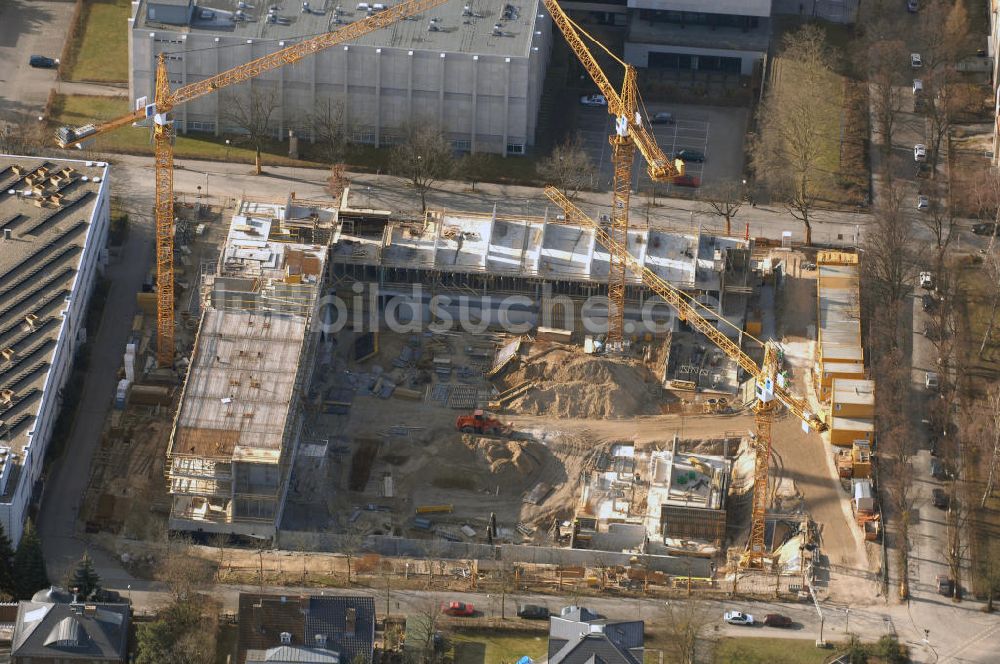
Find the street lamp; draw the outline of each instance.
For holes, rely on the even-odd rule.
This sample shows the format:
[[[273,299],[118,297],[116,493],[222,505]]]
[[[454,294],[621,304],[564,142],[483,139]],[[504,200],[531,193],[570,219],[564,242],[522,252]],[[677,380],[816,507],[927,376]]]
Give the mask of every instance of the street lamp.
[[[230,139],[225,139],[226,151],[226,161],[228,164],[229,158],[229,152],[231,144],[231,143]]]
[[[129,583],[127,586],[129,604],[130,608],[132,605],[131,590],[131,586]]]

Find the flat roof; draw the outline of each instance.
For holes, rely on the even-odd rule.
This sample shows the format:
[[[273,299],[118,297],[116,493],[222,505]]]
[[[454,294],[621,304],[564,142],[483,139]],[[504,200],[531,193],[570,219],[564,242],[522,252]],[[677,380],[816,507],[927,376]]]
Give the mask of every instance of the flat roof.
[[[835,378],[833,381],[833,388],[834,402],[838,404],[843,404],[847,403],[867,405],[874,405],[875,399],[875,386],[874,381],[865,379],[857,379]]]
[[[292,405],[297,401],[295,385],[309,319],[316,300],[327,255],[326,247],[287,242],[282,225],[302,214],[332,214],[330,209],[311,209],[298,205],[243,200],[237,205],[219,261],[218,274],[212,277],[213,299],[201,321],[171,441],[170,455],[260,463],[278,463],[281,458],[285,429]]]
[[[430,211],[424,222],[389,222],[381,239],[336,232],[330,255],[335,262],[356,263],[465,272],[507,273],[513,276],[558,278],[573,281],[606,281],[609,271],[609,251],[598,242],[592,229],[547,217],[516,216]],[[727,249],[748,249],[746,240],[701,234],[680,233],[658,229],[630,228],[627,235],[629,251],[642,264],[676,287],[718,290],[721,284],[722,257]],[[630,269],[627,276],[630,283],[641,284],[641,275]]]
[[[856,418],[834,417],[832,427],[833,430],[840,430],[864,432],[874,432],[874,424],[872,419],[864,418]]]
[[[537,0],[449,0],[441,5],[347,43],[377,47],[421,50],[440,52],[525,57],[529,55],[537,16],[543,13]],[[180,26],[161,23],[147,17],[148,0],[142,0],[136,12],[135,29],[196,33],[275,41],[303,39],[333,31],[366,17],[370,8],[394,6],[399,3],[388,0],[377,3],[338,2],[334,0],[312,0],[309,11],[305,11],[301,0],[269,0],[265,2],[246,2],[248,8],[240,10],[240,0],[199,0],[190,25]],[[276,7],[273,20],[268,18],[270,7]]]
[[[258,312],[207,310],[204,315],[188,375],[170,454],[274,464],[279,460],[289,405],[294,399],[294,382],[307,320],[295,315],[263,315]]]
[[[90,239],[91,222],[108,169],[107,163],[0,155],[0,353],[0,419],[7,428],[7,442],[3,445],[11,451],[0,459],[0,472],[10,463],[6,494],[17,486],[16,476],[42,403],[53,358],[64,321],[62,315],[74,293],[86,242]]]

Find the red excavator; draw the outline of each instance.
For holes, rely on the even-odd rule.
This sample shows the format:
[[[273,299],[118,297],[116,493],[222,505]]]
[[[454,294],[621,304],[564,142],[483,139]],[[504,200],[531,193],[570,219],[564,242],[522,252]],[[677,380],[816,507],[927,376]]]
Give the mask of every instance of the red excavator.
[[[481,409],[476,409],[472,414],[459,416],[456,421],[456,429],[463,433],[490,435],[506,435],[510,434],[512,430],[511,426],[502,422]]]

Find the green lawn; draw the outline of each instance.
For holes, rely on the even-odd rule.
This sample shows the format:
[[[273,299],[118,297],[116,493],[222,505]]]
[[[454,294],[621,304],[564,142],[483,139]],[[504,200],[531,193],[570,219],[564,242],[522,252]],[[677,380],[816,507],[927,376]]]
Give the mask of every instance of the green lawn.
[[[75,126],[106,121],[125,114],[129,111],[128,99],[113,97],[79,96],[57,95],[53,105],[50,123],[53,128],[63,125]],[[252,164],[254,159],[253,150],[244,145],[226,145],[224,139],[202,134],[192,136],[177,136],[174,147],[175,157],[182,158],[240,162]],[[96,139],[88,145],[88,149],[128,154],[151,155],[153,150],[149,128],[125,126]],[[288,150],[286,145],[275,142],[273,154],[266,154],[264,160],[266,164],[286,166],[322,166],[322,164],[301,160],[293,160],[280,154],[280,150]]]
[[[474,631],[456,632],[448,637],[454,649],[454,664],[514,664],[517,660],[526,655],[536,660],[547,655],[547,633],[542,631],[536,632],[492,632]]]
[[[92,0],[85,2],[81,19],[82,25],[77,35],[77,42],[70,52],[70,62],[64,65],[64,74],[67,80],[78,81],[122,82],[128,81],[129,56],[128,51],[128,20],[131,8],[130,0]]]
[[[817,648],[813,640],[769,638],[726,638],[719,641],[714,660],[717,664],[822,664],[830,658],[833,653],[828,649]]]

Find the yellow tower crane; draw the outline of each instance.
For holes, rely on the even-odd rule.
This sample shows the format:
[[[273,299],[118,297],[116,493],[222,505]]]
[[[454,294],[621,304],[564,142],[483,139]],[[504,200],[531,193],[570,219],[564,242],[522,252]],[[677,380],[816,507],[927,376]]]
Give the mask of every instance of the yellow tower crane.
[[[646,160],[648,175],[655,181],[669,180],[684,173],[683,161],[669,159],[658,146],[652,133],[646,129],[643,116],[639,111],[640,101],[635,68],[614,55],[602,44],[573,21],[554,0],[542,1],[572,50],[607,101],[608,112],[615,117],[615,133],[609,137],[614,175],[611,214],[611,238],[626,247],[633,160],[636,147]],[[620,347],[624,334],[624,305],[626,278],[626,266],[621,258],[612,253],[610,259],[608,290],[609,305],[607,343],[609,348]],[[584,36],[624,67],[624,76],[621,92],[617,91],[584,41]]]
[[[629,268],[641,276],[646,286],[673,307],[680,318],[708,338],[742,369],[755,378],[757,399],[754,406],[756,431],[755,450],[755,478],[752,501],[751,528],[747,549],[741,562],[742,567],[763,568],[765,555],[765,515],[768,493],[768,480],[771,449],[771,425],[777,403],[781,403],[813,430],[822,431],[826,429],[825,423],[809,410],[806,402],[790,393],[777,372],[777,350],[772,342],[765,342],[749,337],[762,345],[764,350],[763,362],[761,367],[734,342],[698,311],[704,306],[660,277],[633,257],[625,244],[619,242],[582,211],[557,189],[548,186],[544,193],[564,210],[567,221],[578,223],[593,229],[597,242],[603,245]],[[719,315],[719,320],[735,329],[739,328]]]
[[[172,366],[174,351],[174,280],[173,257],[174,252],[173,171],[173,126],[168,114],[177,106],[229,86],[250,80],[265,72],[280,68],[335,45],[351,41],[403,19],[443,4],[446,0],[408,0],[338,29],[297,43],[200,81],[170,91],[165,55],[161,52],[157,62],[154,103],[107,122],[76,127],[60,127],[56,133],[56,142],[63,148],[75,146],[118,128],[152,118],[155,161],[155,218],[157,285],[157,359],[160,367]]]

